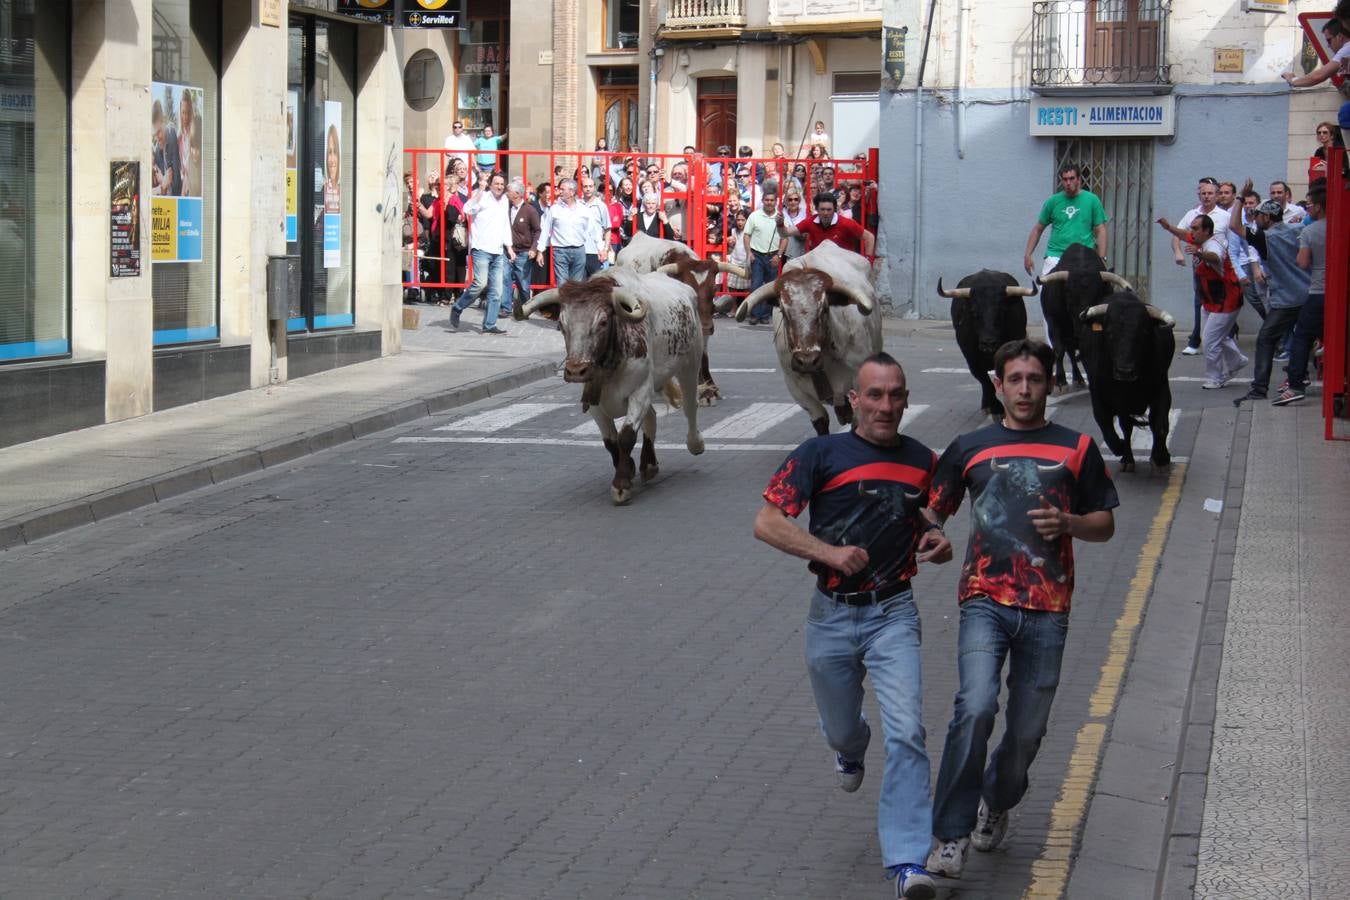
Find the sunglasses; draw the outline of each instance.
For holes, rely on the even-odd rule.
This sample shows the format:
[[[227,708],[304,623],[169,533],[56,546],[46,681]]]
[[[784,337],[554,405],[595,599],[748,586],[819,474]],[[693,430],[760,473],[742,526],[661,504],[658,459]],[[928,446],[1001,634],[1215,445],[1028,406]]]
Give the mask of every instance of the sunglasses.
[[[1198,184],[1207,184],[1217,186],[1218,184],[1217,180],[1210,177],[1200,178]]]

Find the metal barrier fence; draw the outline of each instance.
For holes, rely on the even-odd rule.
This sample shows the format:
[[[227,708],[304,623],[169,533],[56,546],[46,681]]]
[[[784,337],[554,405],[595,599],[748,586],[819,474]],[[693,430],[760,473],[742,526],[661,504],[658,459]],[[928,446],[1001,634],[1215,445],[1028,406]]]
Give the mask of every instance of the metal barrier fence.
[[[1347,347],[1350,343],[1350,317],[1346,314],[1350,301],[1350,214],[1350,194],[1344,174],[1347,151],[1343,148],[1334,148],[1327,159],[1327,181],[1325,278],[1323,344],[1323,397],[1324,439],[1350,440],[1350,431],[1345,420],[1350,416],[1350,399],[1347,395],[1347,386],[1350,382],[1350,361],[1347,357]]]
[[[472,283],[471,217],[465,217],[462,246],[457,246],[455,225],[430,228],[423,220],[444,222],[446,202],[462,210],[448,194],[462,186],[461,201],[472,195],[481,173],[501,171],[509,181],[520,177],[528,192],[527,203],[547,187],[552,201],[560,179],[590,176],[610,213],[609,244],[612,254],[639,230],[642,184],[654,174],[659,209],[676,239],[688,245],[701,257],[728,260],[737,254],[727,240],[729,208],[742,203],[747,214],[759,207],[764,184],[776,178],[780,208],[784,197],[784,184],[799,189],[802,210],[812,216],[811,197],[819,190],[843,191],[845,198],[839,205],[872,232],[876,231],[878,151],[874,148],[862,159],[795,159],[767,157],[708,157],[701,155],[533,150],[468,151],[417,147],[403,151],[414,189],[404,202],[405,217],[411,215],[411,228],[405,232],[404,287],[437,290],[462,289]],[[531,290],[556,287],[556,274],[549,253],[541,266],[532,267]],[[726,274],[720,277],[722,293],[745,295],[745,287],[728,287]],[[620,193],[626,180],[632,183],[632,200]],[[432,178],[442,181],[438,195],[428,185]],[[742,166],[752,171],[748,180],[737,177]],[[687,181],[674,180],[682,167]],[[615,216],[615,202],[623,213]]]

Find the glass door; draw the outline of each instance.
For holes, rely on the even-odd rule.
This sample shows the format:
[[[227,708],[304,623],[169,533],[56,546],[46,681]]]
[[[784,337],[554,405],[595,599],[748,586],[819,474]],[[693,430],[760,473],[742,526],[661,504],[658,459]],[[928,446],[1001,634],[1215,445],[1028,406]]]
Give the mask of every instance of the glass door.
[[[289,332],[315,331],[354,325],[353,238],[354,184],[355,26],[314,17],[293,15],[289,20],[287,118],[289,130],[287,145],[287,253],[300,257],[301,274],[300,298],[293,298],[287,328]]]

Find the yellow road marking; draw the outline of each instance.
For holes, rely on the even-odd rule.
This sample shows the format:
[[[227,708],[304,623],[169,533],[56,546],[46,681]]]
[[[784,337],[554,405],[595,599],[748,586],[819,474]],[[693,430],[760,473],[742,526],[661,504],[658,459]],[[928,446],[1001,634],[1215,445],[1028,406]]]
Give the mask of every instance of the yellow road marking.
[[[1067,886],[1074,838],[1084,819],[1092,786],[1096,779],[1108,721],[1119,698],[1130,651],[1154,582],[1164,543],[1179,501],[1186,465],[1178,463],[1174,466],[1145,543],[1121,613],[1114,626],[1106,659],[1101,667],[1098,682],[1090,700],[1089,719],[1078,731],[1068,768],[1059,796],[1051,811],[1050,825],[1040,856],[1031,866],[1032,881],[1022,897],[1062,897]]]

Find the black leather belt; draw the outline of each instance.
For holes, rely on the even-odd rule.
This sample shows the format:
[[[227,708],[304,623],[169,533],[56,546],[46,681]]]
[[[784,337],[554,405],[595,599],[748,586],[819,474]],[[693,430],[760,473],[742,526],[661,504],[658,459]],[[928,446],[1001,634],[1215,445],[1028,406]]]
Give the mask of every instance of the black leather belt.
[[[838,603],[853,606],[866,606],[880,603],[911,590],[911,582],[906,580],[879,590],[841,593],[834,592],[819,588],[822,593]]]

